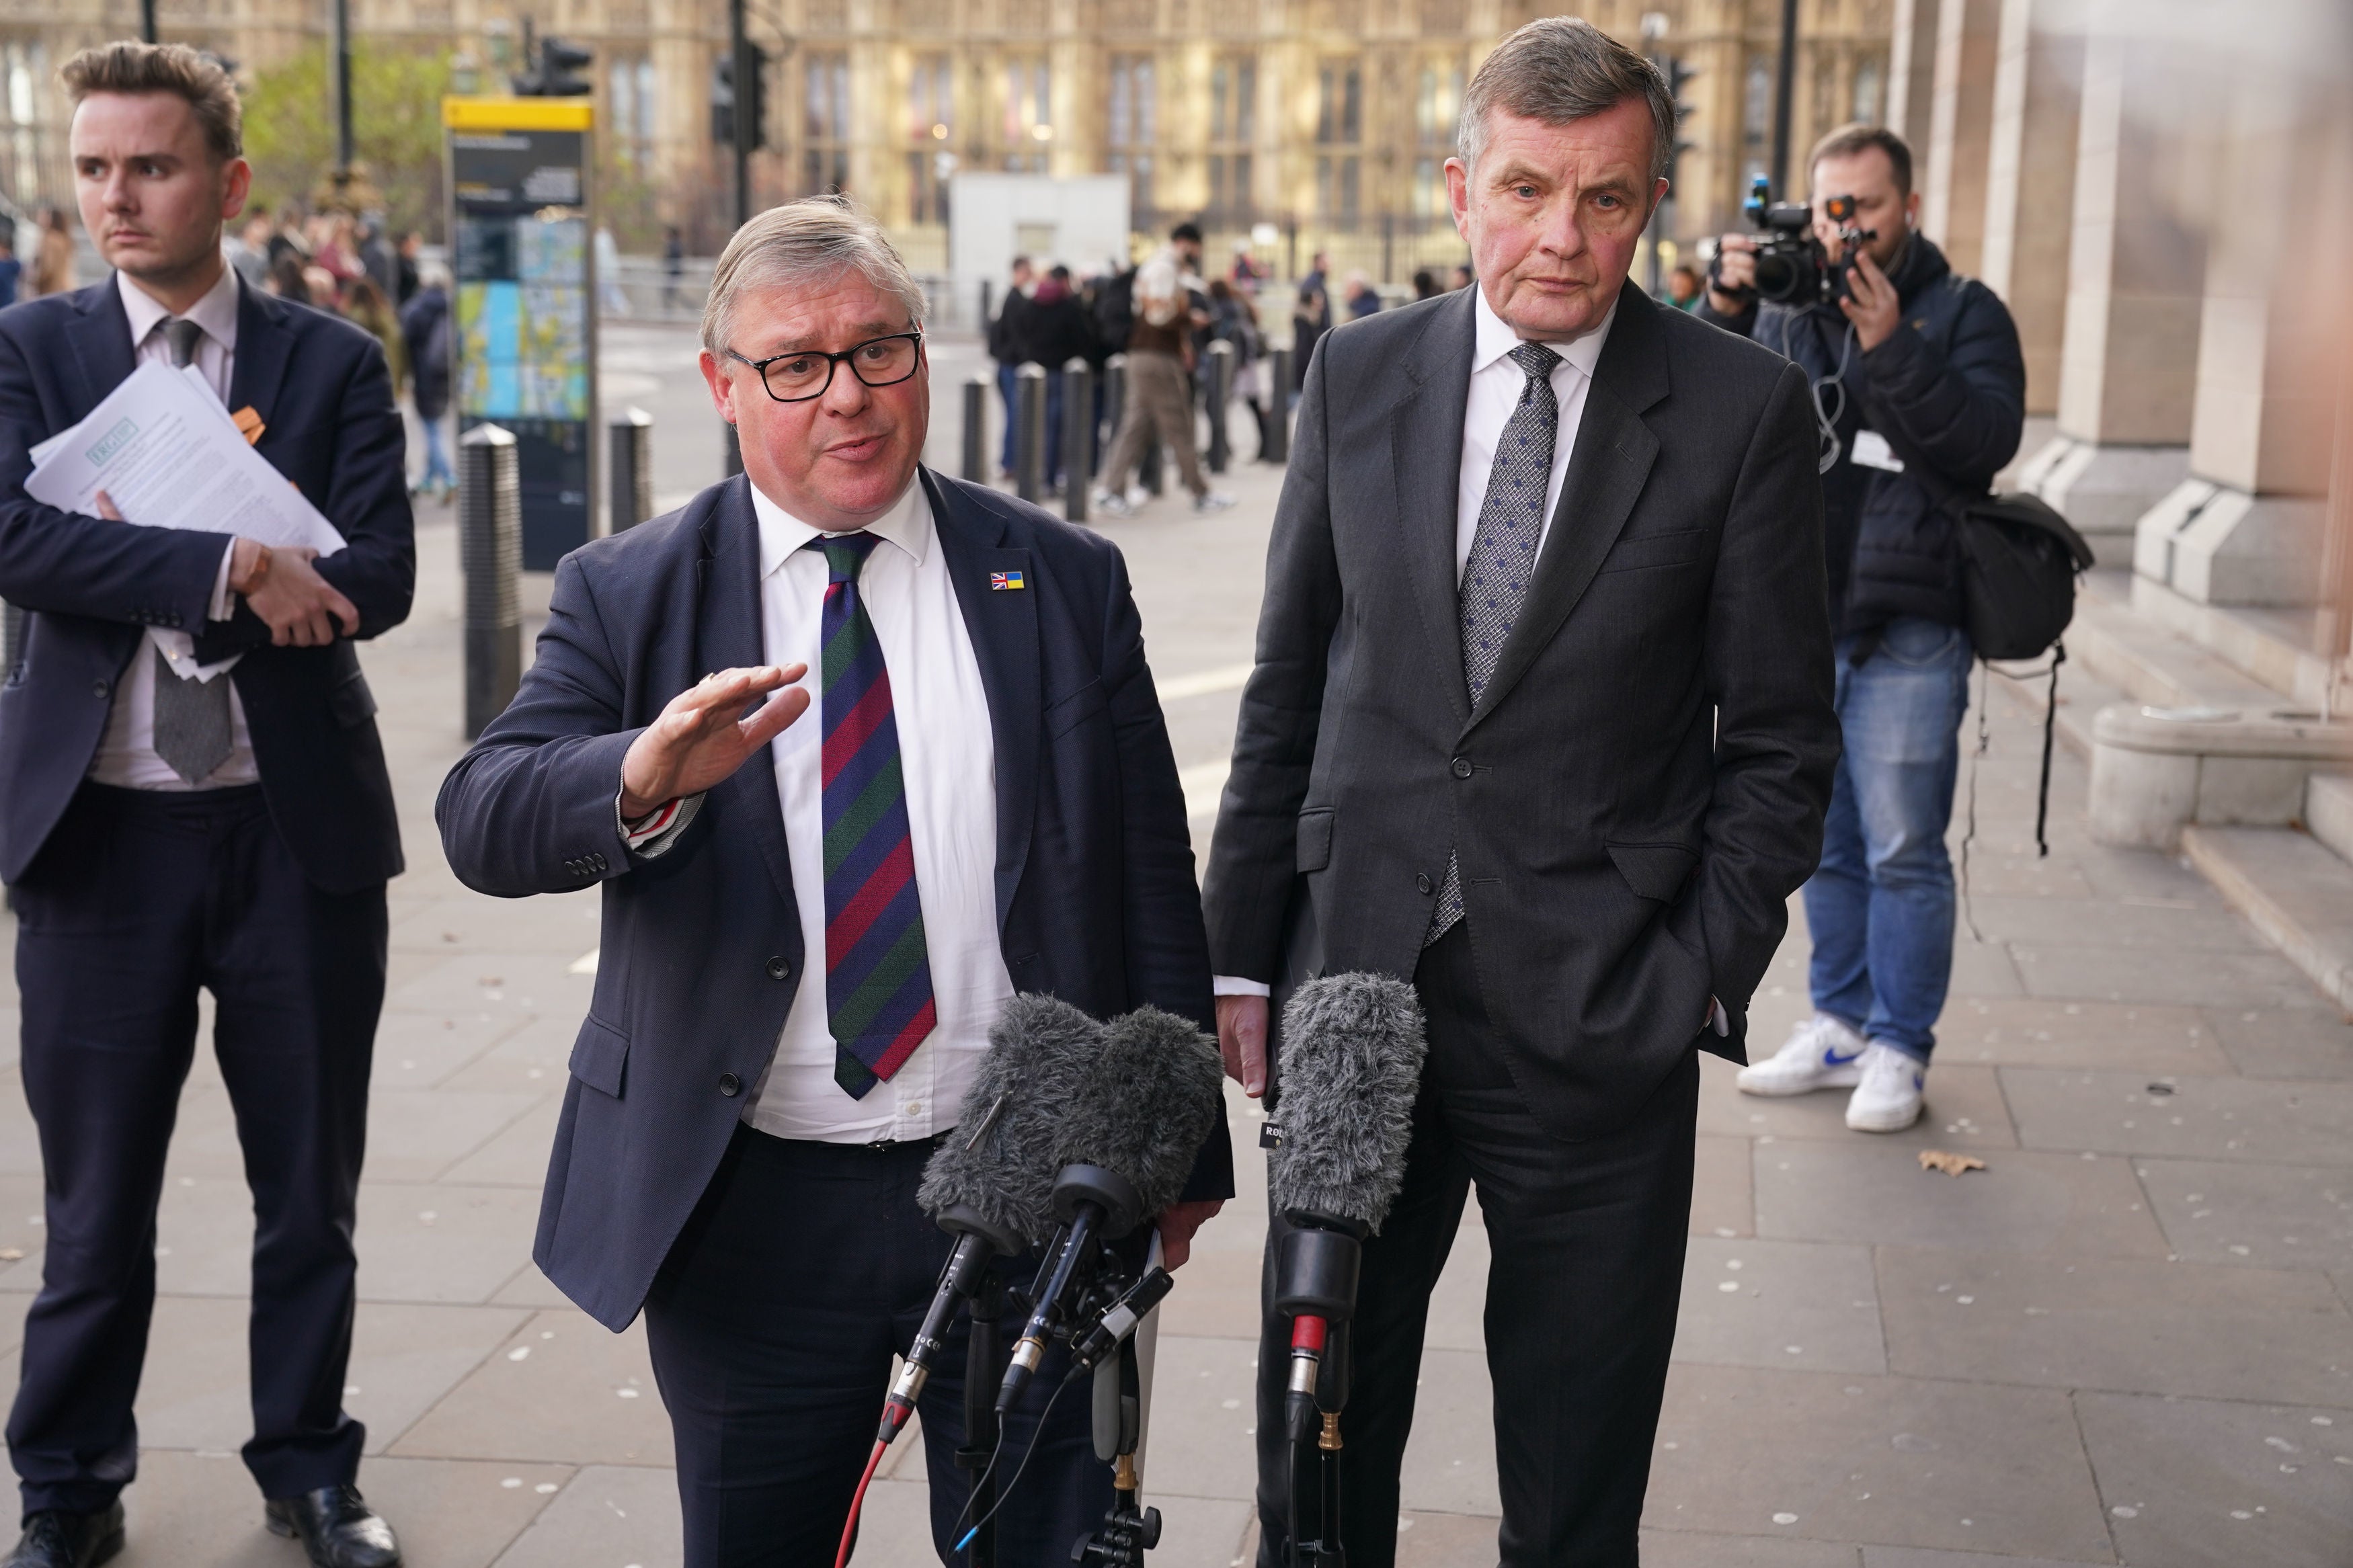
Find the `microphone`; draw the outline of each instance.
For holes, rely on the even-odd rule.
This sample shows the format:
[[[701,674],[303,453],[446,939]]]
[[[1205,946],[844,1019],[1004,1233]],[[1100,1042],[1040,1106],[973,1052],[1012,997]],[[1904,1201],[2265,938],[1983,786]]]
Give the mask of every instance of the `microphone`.
[[[1285,1423],[1294,1442],[1305,1438],[1315,1406],[1320,1367],[1331,1327],[1353,1315],[1363,1238],[1377,1231],[1400,1187],[1426,1046],[1422,1014],[1413,987],[1391,975],[1349,973],[1315,979],[1300,987],[1285,1008],[1279,1066],[1278,1142],[1269,1155],[1270,1203],[1291,1225],[1279,1245],[1275,1278],[1275,1308],[1293,1319]]]
[[[996,1404],[1000,1414],[1011,1410],[1038,1368],[1066,1290],[1078,1272],[1092,1262],[1102,1243],[1119,1239],[1176,1202],[1222,1106],[1222,1065],[1216,1044],[1190,1021],[1146,1006],[1115,1019],[1103,1028],[1103,1045],[1082,1091],[1070,1099],[1065,1108],[1050,1202],[1068,1231],[1035,1299],[1028,1327],[1015,1348]]]
[[[957,1240],[886,1405],[879,1437],[886,1445],[902,1430],[938,1358],[959,1301],[972,1298],[989,1262],[1050,1240],[1056,1226],[1051,1199],[1061,1108],[1082,1090],[1101,1048],[1101,1026],[1078,1009],[1050,995],[1016,995],[989,1032],[990,1047],[964,1100],[956,1129],[929,1160],[917,1193],[918,1205]]]

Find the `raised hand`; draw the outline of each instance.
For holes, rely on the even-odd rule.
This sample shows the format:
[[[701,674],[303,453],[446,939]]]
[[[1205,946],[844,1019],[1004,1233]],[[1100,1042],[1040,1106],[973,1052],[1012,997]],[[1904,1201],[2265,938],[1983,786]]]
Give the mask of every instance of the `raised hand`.
[[[655,721],[631,744],[623,760],[621,811],[626,818],[642,817],[670,799],[699,795],[725,779],[804,713],[811,704],[808,691],[796,685],[807,673],[806,663],[721,670],[672,699]],[[746,718],[744,710],[764,695],[769,700]]]

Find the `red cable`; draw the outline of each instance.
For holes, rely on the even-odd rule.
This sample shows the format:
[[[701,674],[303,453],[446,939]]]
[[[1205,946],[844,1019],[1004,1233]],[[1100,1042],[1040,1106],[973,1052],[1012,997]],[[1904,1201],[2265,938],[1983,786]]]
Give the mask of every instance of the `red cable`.
[[[855,1491],[838,1552],[835,1568],[845,1568],[849,1560],[863,1499],[886,1451],[887,1441],[878,1440]]]

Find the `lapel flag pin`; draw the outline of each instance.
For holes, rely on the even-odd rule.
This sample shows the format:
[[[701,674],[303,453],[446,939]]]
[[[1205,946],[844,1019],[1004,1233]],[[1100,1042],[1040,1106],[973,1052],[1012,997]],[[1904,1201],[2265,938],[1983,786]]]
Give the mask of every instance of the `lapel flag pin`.
[[[1018,591],[1026,589],[1026,580],[1023,573],[1018,571],[1006,572],[994,572],[990,574],[990,586],[993,591]]]

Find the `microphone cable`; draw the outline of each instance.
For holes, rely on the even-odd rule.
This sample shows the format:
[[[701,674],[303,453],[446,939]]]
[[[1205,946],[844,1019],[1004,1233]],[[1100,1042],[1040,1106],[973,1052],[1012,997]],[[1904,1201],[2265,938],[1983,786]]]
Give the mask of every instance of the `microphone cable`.
[[[835,1568],[845,1568],[849,1560],[864,1498],[888,1447],[886,1441],[878,1440],[855,1489],[838,1551]]]
[[[1002,1507],[1014,1490],[1043,1439],[1047,1421],[1063,1392],[1078,1380],[1068,1376],[1057,1386],[1041,1411],[1030,1442],[1019,1464],[987,1510],[955,1544],[952,1551],[961,1552]],[[1001,1427],[998,1447],[1002,1448],[1003,1436]]]

